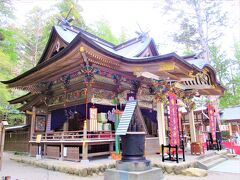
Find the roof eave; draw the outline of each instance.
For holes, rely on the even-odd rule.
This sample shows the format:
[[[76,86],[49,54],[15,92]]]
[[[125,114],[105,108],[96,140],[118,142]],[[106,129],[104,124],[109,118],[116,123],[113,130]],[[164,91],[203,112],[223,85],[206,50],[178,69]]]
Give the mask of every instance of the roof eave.
[[[30,97],[31,93],[28,93],[24,95],[14,99],[7,101],[11,104],[14,104],[21,103]]]
[[[82,33],[79,33],[72,41],[68,46],[47,61],[45,61],[39,64],[35,67],[24,73],[10,80],[6,81],[2,81],[2,83],[9,85],[31,74],[42,68],[46,67],[46,66],[55,62],[60,59],[60,58],[71,50],[71,48],[81,41],[85,42],[88,45],[96,49],[106,55],[116,59],[122,62],[130,64],[145,64],[150,63],[159,62],[167,60],[174,58],[178,60],[178,62],[179,62],[192,69],[198,72],[200,71],[200,69],[187,62],[182,58],[175,53],[171,53],[159,56],[148,57],[135,59],[122,56],[119,55],[112,52],[110,52],[100,46],[94,42],[92,40]]]
[[[49,37],[50,37],[48,40],[48,41],[40,58],[37,64],[39,64],[43,62],[44,58],[46,55],[48,49],[51,41],[52,41],[54,34],[55,33],[56,33],[55,27],[52,27]]]

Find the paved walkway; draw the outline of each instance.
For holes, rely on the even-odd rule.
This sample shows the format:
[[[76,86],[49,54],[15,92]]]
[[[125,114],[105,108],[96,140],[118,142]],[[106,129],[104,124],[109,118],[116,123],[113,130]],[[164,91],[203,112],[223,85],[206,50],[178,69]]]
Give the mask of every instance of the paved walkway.
[[[239,180],[240,174],[227,173],[223,172],[210,172],[209,171],[208,176],[204,177],[194,177],[182,176],[178,176],[170,175],[166,176],[167,178],[167,180]]]
[[[210,171],[225,172],[234,173],[238,173],[239,175],[239,180],[240,178],[240,159],[236,159],[238,160],[229,160],[221,163],[214,167],[210,169]]]
[[[82,177],[70,175],[67,174],[54,171],[46,170],[48,169],[39,168],[28,165],[22,163],[18,163],[9,159],[11,155],[7,153],[4,153],[4,157],[2,167],[2,171],[0,171],[0,178],[3,176],[11,176],[11,180],[17,180],[15,179],[22,180],[80,180],[78,179],[85,180],[103,180],[103,176],[102,176]]]
[[[82,177],[70,175],[63,173],[52,171],[46,169],[40,168],[35,167],[21,163],[18,163],[9,159],[10,155],[11,154],[5,153],[4,154],[4,158],[2,171],[0,171],[0,178],[3,176],[11,176],[11,180],[17,180],[15,179],[22,180],[102,180],[104,179],[103,175],[97,176],[86,177]],[[184,176],[166,175],[165,176],[167,180],[219,180],[224,179],[235,180],[239,180],[240,174],[232,173],[214,172],[210,171],[208,176],[206,177],[188,177]]]

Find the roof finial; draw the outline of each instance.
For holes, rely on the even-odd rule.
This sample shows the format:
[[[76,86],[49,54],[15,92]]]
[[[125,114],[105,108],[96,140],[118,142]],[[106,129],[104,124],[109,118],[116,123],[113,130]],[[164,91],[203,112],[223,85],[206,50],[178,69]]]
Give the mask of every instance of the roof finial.
[[[68,19],[69,16],[73,8],[73,5],[71,5],[71,7],[67,14],[65,18],[57,19],[59,20],[58,24],[61,25],[64,30],[68,30],[66,28],[67,26],[71,26],[70,23],[71,22],[74,20],[74,17],[72,17]]]
[[[136,31],[136,35],[137,33],[140,39],[142,38],[144,38],[148,37],[148,34],[149,30],[145,31],[143,31],[141,27],[137,21],[137,24],[139,28],[140,32],[138,31]]]

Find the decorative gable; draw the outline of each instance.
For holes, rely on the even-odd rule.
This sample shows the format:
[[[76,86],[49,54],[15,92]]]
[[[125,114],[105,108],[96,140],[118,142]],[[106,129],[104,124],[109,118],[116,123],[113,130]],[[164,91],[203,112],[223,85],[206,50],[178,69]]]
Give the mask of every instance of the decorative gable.
[[[153,39],[151,39],[150,43],[148,45],[142,53],[137,56],[140,57],[147,57],[158,56],[159,55],[157,49],[156,45],[155,44]]]
[[[47,60],[54,56],[62,50],[67,46],[58,36],[57,38],[53,40],[52,44],[50,46],[47,54],[45,58],[45,60]]]
[[[59,35],[53,27],[52,33],[51,31],[50,37],[43,53],[40,59],[38,64],[43,62],[49,59],[57,54],[61,51],[66,47],[67,47],[68,43],[63,40]]]

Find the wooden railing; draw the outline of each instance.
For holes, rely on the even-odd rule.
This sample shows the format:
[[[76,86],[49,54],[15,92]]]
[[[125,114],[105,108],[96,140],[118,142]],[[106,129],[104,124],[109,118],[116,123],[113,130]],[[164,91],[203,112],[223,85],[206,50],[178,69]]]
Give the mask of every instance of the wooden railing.
[[[31,140],[34,141],[36,141],[37,135],[39,134],[43,135],[41,137],[41,141],[79,141],[83,140],[83,131],[64,131],[62,132],[57,132],[39,133],[34,133]],[[90,140],[105,140],[114,139],[115,137],[115,133],[112,131],[99,131],[97,132],[87,132],[87,139]]]

